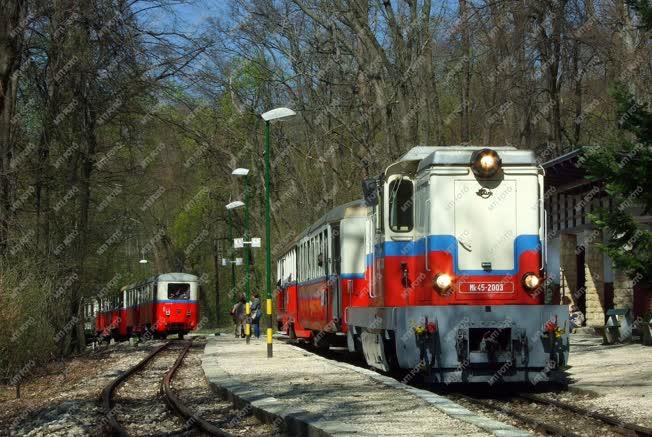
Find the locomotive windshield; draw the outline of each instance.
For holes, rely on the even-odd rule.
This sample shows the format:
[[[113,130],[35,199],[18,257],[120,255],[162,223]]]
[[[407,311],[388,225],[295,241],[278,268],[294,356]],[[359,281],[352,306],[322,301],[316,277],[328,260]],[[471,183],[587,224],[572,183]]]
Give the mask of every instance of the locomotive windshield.
[[[412,230],[413,226],[413,202],[412,198],[413,194],[413,185],[411,181],[401,178],[392,181],[389,186],[390,199],[389,200],[389,221],[390,229],[395,232],[408,232]]]
[[[168,286],[168,299],[175,300],[190,300],[190,284],[186,283],[169,283]]]

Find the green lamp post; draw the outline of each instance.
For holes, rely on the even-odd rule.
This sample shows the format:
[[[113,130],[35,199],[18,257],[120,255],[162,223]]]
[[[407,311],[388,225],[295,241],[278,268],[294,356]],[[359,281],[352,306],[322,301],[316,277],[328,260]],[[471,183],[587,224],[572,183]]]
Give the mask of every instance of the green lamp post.
[[[273,357],[273,346],[272,295],[271,262],[271,216],[270,193],[270,175],[271,171],[270,158],[270,125],[272,121],[278,120],[295,115],[295,112],[288,108],[283,107],[279,107],[263,113],[261,116],[265,122],[264,141],[265,153],[264,151],[265,167],[265,243],[266,265],[266,313],[268,317],[267,338],[267,358]]]

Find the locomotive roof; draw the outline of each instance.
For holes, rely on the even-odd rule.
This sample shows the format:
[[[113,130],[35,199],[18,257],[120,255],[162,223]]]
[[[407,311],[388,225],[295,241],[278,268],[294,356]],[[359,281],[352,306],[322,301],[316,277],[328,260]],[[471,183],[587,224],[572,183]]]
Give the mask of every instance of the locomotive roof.
[[[366,217],[367,214],[365,200],[356,200],[336,207],[330,210],[309,226],[296,237],[284,248],[283,253],[284,254],[292,247],[298,243],[302,239],[327,223],[331,223],[339,221],[345,218],[354,217]]]
[[[426,168],[436,165],[441,165],[452,166],[458,165],[469,166],[473,152],[487,148],[483,146],[453,145],[451,146],[440,146],[436,147],[418,146],[411,149],[406,153],[396,162],[387,167],[385,174],[387,176],[398,173],[415,174]],[[530,150],[519,150],[511,146],[505,146],[501,147],[489,147],[497,152],[502,160],[503,165],[538,165],[534,152]]]

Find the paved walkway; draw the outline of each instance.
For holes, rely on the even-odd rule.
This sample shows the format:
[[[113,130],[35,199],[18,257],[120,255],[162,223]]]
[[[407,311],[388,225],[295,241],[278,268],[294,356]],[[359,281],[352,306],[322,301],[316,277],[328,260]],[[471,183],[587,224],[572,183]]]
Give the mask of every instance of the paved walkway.
[[[406,385],[372,371],[323,358],[282,342],[275,342],[273,359],[266,358],[266,343],[254,340],[248,345],[241,340],[225,336],[209,337],[202,364],[208,381],[224,395],[238,402],[250,403],[257,413],[267,413],[267,420],[288,424],[299,423],[305,428],[294,428],[294,432],[317,435],[395,436],[406,435],[522,436],[528,434],[509,425],[481,416],[441,396]]]
[[[652,347],[644,346],[639,343],[607,345],[602,345],[602,338],[574,333],[571,337],[571,346],[569,360],[570,387],[593,393],[596,396],[571,396],[580,406],[610,413],[647,427],[652,427],[652,366]]]

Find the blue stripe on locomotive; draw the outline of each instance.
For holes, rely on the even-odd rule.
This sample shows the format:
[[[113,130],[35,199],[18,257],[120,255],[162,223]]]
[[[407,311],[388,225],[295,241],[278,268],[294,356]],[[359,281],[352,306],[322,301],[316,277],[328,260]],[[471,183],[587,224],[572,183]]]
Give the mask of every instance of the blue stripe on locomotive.
[[[452,235],[432,235],[428,237],[428,247],[430,252],[449,252],[452,256],[456,275],[515,275],[519,270],[519,261],[522,254],[527,251],[541,251],[541,244],[538,235],[518,235],[514,241],[514,252],[515,268],[510,270],[493,270],[489,272],[482,270],[462,270],[458,269],[458,240]],[[375,257],[380,258],[387,256],[423,256],[425,249],[425,237],[418,240],[406,242],[394,241],[390,241],[375,245]],[[372,254],[366,254],[366,265],[370,266],[373,258]]]

